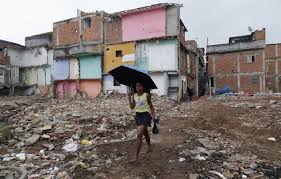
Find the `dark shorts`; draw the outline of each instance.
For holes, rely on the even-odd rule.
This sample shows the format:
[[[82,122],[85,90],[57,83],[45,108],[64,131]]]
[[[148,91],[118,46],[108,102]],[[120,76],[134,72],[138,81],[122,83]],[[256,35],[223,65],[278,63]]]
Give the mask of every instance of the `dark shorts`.
[[[137,126],[139,126],[143,125],[149,127],[151,127],[151,124],[152,118],[150,114],[151,113],[145,112],[143,113],[136,113],[135,118]]]

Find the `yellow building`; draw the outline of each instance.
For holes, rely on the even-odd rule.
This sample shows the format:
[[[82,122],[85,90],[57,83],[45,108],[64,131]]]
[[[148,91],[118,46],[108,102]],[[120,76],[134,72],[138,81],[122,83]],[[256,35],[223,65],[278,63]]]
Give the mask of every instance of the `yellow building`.
[[[125,43],[109,45],[106,45],[104,55],[105,53],[104,62],[104,70],[103,68],[104,73],[108,73],[111,70],[121,65],[131,65],[135,63],[135,43],[133,42],[128,42],[130,43]]]

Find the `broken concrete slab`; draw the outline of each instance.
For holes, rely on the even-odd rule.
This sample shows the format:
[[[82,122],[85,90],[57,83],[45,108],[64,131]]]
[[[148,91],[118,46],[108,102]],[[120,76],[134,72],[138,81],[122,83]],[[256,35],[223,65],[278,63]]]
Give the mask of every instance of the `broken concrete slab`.
[[[31,138],[26,139],[25,144],[27,146],[33,145],[34,144],[38,142],[40,138],[40,135],[39,134],[35,134],[30,137]]]

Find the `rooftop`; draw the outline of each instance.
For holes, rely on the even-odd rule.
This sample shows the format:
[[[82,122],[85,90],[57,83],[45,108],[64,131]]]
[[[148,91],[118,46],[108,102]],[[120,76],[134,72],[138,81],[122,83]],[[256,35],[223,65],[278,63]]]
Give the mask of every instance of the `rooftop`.
[[[165,8],[174,6],[178,6],[182,7],[182,4],[172,3],[158,3],[160,4],[155,4],[148,6],[146,6],[138,8],[128,10],[117,12],[115,13],[121,15],[125,15],[135,13],[146,11],[154,9]]]
[[[0,48],[5,48],[3,47],[12,48],[25,48],[25,46],[12,42],[4,40],[1,40],[0,38]]]

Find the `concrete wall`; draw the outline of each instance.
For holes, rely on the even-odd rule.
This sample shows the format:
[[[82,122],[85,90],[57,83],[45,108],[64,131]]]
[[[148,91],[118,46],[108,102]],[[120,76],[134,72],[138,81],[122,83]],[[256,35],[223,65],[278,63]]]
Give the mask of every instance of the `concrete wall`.
[[[30,37],[26,37],[25,40],[25,46],[29,48],[40,47],[50,47],[48,48],[52,47],[53,43],[52,45],[52,32],[48,32],[50,33],[47,33],[36,35]]]
[[[266,43],[265,40],[260,40],[258,41],[245,42],[241,43],[231,44],[213,45],[207,47],[207,54],[211,54],[226,53],[237,52],[241,51],[254,50],[259,49],[263,49],[266,47]]]
[[[178,71],[178,48],[177,43],[178,43],[176,39],[171,39],[173,40],[156,40],[148,42],[138,42],[136,45],[136,67],[141,69],[145,71]]]
[[[47,48],[43,47],[38,47],[34,48],[27,48],[23,50],[24,49],[10,49],[8,50],[8,54],[10,57],[11,65],[16,66],[22,67],[39,66],[43,65],[48,64],[52,65],[53,57],[53,50],[48,50]]]
[[[149,57],[149,43],[145,42],[138,42],[136,45],[136,57],[135,66],[138,68],[144,70],[142,71],[148,72],[149,68],[149,63],[148,65]]]
[[[80,79],[101,79],[102,70],[101,69],[101,56],[81,56],[80,58],[79,56],[80,68]]]
[[[67,59],[58,59],[54,61],[54,80],[56,81],[60,80],[64,80],[69,79],[69,60]]]
[[[166,11],[167,25],[166,23],[167,29],[167,35],[170,36],[178,35],[179,18],[179,8],[177,7],[169,7],[171,8],[167,8]]]
[[[49,67],[41,66],[43,67],[35,67],[21,68],[20,73],[21,82],[25,85],[35,85],[42,86],[51,85],[52,81],[51,80],[51,69],[50,65]]]
[[[4,84],[5,82],[5,74],[6,68],[1,66],[0,64],[0,84]]]
[[[113,45],[109,45],[105,47],[104,55],[105,53],[104,62],[104,66],[103,70],[105,74],[106,73],[115,68],[121,65],[128,64],[126,65],[131,65],[135,63],[135,43],[131,42],[129,43],[125,43]],[[117,51],[121,51],[122,52],[122,56],[118,57],[116,55]]]
[[[165,73],[152,73],[154,74],[150,74],[151,78],[152,78],[158,88],[159,89],[152,90],[152,93],[154,93],[160,96],[167,96],[168,94],[168,88],[169,84],[168,75]]]
[[[149,66],[149,71],[178,71],[178,51],[177,40],[156,40],[158,41],[149,42],[149,48],[148,52],[149,60],[148,62]]]
[[[126,93],[127,91],[127,87],[123,85],[118,86],[114,86],[114,78],[110,75],[104,75],[103,78],[103,92],[111,91],[115,91],[119,93]]]
[[[99,80],[80,80],[79,85],[79,91],[86,93],[89,97],[94,98],[98,96],[101,92],[101,81]]]
[[[69,61],[70,65],[70,76],[69,78],[74,80],[79,79],[79,63],[78,59],[74,58],[70,58],[70,63]]]
[[[21,66],[19,65],[23,64],[23,62],[22,57],[24,53],[24,49],[18,49],[8,48],[8,55],[10,58],[10,64],[14,66]]]
[[[123,41],[130,41],[149,38],[165,36],[166,34],[166,11],[164,7],[162,7],[158,9],[147,10],[149,11],[135,13],[122,16],[122,33]]]
[[[68,80],[66,81],[58,81],[55,83],[56,89],[56,95],[59,99],[66,98],[70,98],[75,97],[75,96],[77,93],[77,82],[73,80]]]

